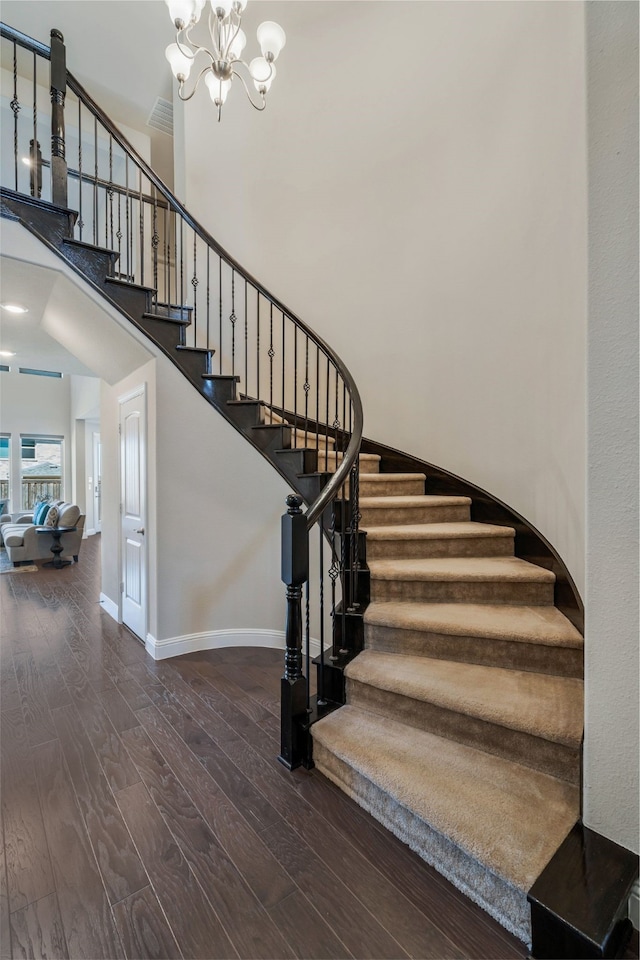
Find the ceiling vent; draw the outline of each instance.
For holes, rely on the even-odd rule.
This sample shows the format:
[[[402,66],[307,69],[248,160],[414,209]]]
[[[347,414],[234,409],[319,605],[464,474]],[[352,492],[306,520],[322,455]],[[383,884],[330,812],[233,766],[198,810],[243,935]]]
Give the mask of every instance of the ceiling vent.
[[[172,103],[162,98],[158,97],[148,118],[147,123],[149,126],[169,135],[173,137],[173,107]]]

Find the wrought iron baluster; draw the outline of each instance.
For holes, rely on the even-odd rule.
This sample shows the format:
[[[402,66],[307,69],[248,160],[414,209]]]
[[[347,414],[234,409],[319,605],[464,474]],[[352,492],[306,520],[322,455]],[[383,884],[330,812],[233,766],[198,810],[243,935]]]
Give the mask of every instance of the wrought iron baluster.
[[[129,283],[131,275],[130,264],[130,232],[129,228],[130,222],[129,197],[129,161],[128,154],[125,153],[125,227],[126,249],[126,278]]]
[[[113,197],[114,193],[113,182],[113,139],[111,133],[109,136],[109,185],[108,189],[109,207],[109,229],[110,239],[105,235],[105,245],[113,250],[114,237],[113,224]],[[105,217],[105,234],[106,232],[106,219]]]
[[[316,435],[319,436],[320,405],[320,349],[316,344],[316,371],[315,375],[316,385],[316,398],[315,409]]]
[[[180,227],[179,231],[180,243],[180,297],[179,304],[181,309],[185,302],[184,281],[184,264],[183,247],[184,237],[183,228],[184,224],[181,216],[180,219]],[[176,254],[177,252],[177,237],[176,239]],[[177,211],[175,215],[177,218]]]
[[[144,286],[145,278],[145,258],[144,231],[144,212],[142,186],[142,171],[138,171],[138,177],[139,189],[138,193],[139,215],[139,242],[140,281]]]
[[[297,410],[297,406],[298,360],[297,329],[297,325],[294,325],[294,412],[294,428],[297,432],[298,423]]]
[[[305,658],[306,664],[305,675],[306,697],[306,707],[307,713],[311,713],[310,704],[311,697],[310,684],[311,667],[310,646],[310,582],[308,577],[305,586]]]
[[[94,172],[93,195],[93,241],[96,246],[98,243],[98,212],[99,210],[98,197],[98,132],[97,117],[94,117]]]
[[[285,417],[285,370],[286,364],[285,353],[286,349],[285,340],[285,328],[284,313],[281,314],[282,320],[282,367],[281,390],[281,401],[282,399],[281,407],[283,419]],[[295,432],[294,435],[294,447],[295,445]]]
[[[37,179],[33,165],[36,160],[36,145],[38,144],[37,127],[37,56],[34,50],[33,57],[33,152],[34,156],[30,158],[30,176],[31,192],[33,196],[37,195],[37,189],[35,186]]]
[[[155,299],[157,304],[158,296],[158,248],[159,244],[158,225],[158,214],[157,191],[154,185],[153,200],[153,234],[152,238],[153,258],[153,283],[155,291]]]
[[[305,424],[304,429],[304,445],[307,446],[308,438],[308,412],[310,385],[309,380],[309,336],[305,335],[305,379],[303,388],[305,396],[304,403],[304,420]]]
[[[232,376],[235,376],[235,327],[237,319],[235,311],[235,271],[232,267],[231,295],[232,299],[230,320],[232,331],[232,368],[231,370]]]
[[[79,214],[77,223],[79,231],[79,239],[82,240],[82,236],[84,224],[83,221],[83,196],[82,153],[82,103],[78,97],[78,165],[79,187]],[[120,253],[120,241],[121,237],[120,230],[120,205],[119,203],[118,224],[118,240],[119,244],[118,249]]]
[[[163,217],[164,219],[165,260],[164,279],[164,289],[165,303],[170,304],[170,233],[171,211],[169,207],[164,209]]]
[[[197,275],[197,235],[194,230],[193,235],[193,274],[191,282],[193,287],[193,294],[194,298],[193,303],[193,336],[194,346],[198,346],[197,329],[197,290],[199,283]],[[181,317],[183,311],[181,307]]]
[[[334,467],[337,472],[338,466],[338,432],[341,425],[339,417],[339,412],[338,408],[339,404],[339,393],[338,372],[336,368],[335,373],[335,415],[333,423],[334,433]]]
[[[259,401],[261,399],[260,388],[260,294],[256,288],[256,377],[257,381],[256,386],[256,396]]]
[[[273,346],[273,305],[270,301],[270,344],[268,352],[269,362],[269,396],[270,418],[272,417],[273,407],[273,361],[275,354]]]
[[[359,550],[359,523],[360,519],[359,506],[359,462],[357,458],[351,471],[350,485],[351,515],[350,533],[351,545],[351,584],[349,612],[355,612],[359,609],[358,594]]]
[[[14,118],[14,167],[15,191],[18,192],[18,116],[21,106],[18,98],[17,87],[17,45],[14,40],[13,45],[13,96],[10,105]]]
[[[333,500],[331,507],[330,534],[329,539],[331,551],[331,563],[329,569],[329,576],[331,583],[331,608],[332,630],[333,643],[332,644],[332,652],[329,659],[335,662],[338,658],[338,649],[336,641],[337,637],[336,587],[336,583],[340,572],[337,548],[336,545],[336,529],[337,525],[336,510],[338,500]]]
[[[207,244],[207,271],[206,304],[206,345],[209,349],[211,345],[210,334],[210,248]]]
[[[245,277],[244,288],[244,350],[245,362],[244,369],[245,373],[244,380],[244,388],[245,398],[248,394],[248,302],[247,298],[248,294],[248,283]]]
[[[325,426],[325,458],[328,465],[329,460],[329,450],[328,446],[329,438],[329,426],[330,382],[330,361],[328,355],[326,357],[327,364],[326,375],[326,391],[325,396],[326,404],[324,424]],[[318,439],[317,443],[319,448],[320,439],[318,433]]]
[[[223,351],[222,346],[223,325],[222,320],[222,257],[219,255],[219,274],[218,278],[219,294],[219,344],[218,348],[219,354],[219,372],[221,376],[223,371],[222,358]]]
[[[324,697],[324,671],[325,661],[324,657],[325,635],[324,590],[324,533],[322,519],[318,522],[319,542],[319,608],[320,624],[319,629],[320,651],[320,669],[318,675],[317,704],[319,708],[326,705],[326,701]]]

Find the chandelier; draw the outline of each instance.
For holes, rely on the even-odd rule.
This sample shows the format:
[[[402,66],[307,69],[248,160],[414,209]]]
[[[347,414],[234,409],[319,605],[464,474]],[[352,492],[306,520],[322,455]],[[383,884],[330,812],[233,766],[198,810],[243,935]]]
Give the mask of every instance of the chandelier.
[[[190,36],[191,29],[200,21],[207,0],[165,0],[177,32],[176,41],[166,48],[165,55],[178,82],[178,95],[183,102],[192,98],[203,76],[211,98],[218,111],[218,122],[221,118],[221,111],[235,76],[240,80],[253,107],[261,111],[266,107],[266,95],[276,74],[275,62],[286,41],[285,31],[276,23],[271,21],[262,22],[257,29],[257,38],[262,54],[247,64],[241,57],[246,44],[246,36],[241,27],[242,16],[248,0],[211,0],[208,12],[208,25],[212,48],[197,44]],[[189,93],[185,93],[185,87],[197,58],[204,63]],[[257,103],[247,81],[252,81],[259,98]],[[243,68],[248,77],[238,71]]]

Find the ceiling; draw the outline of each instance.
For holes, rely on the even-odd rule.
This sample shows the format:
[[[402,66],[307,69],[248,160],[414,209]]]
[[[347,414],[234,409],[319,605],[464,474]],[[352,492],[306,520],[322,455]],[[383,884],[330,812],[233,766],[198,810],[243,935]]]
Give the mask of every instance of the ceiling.
[[[95,376],[93,372],[48,334],[41,326],[46,309],[59,274],[54,270],[2,256],[1,261],[2,303],[16,303],[29,309],[27,314],[16,315],[0,310],[0,349],[15,352],[14,358],[0,358],[3,364],[50,370],[68,374]]]

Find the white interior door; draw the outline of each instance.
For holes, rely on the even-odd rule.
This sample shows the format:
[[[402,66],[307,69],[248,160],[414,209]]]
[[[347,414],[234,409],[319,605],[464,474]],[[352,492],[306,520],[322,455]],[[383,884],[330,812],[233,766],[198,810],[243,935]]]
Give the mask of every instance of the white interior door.
[[[144,386],[139,391],[120,400],[121,505],[121,559],[122,621],[144,642],[147,630],[147,553],[145,535],[146,513],[146,399]]]
[[[97,534],[101,531],[101,515],[102,501],[101,496],[102,474],[102,445],[99,433],[93,432],[93,515],[94,519],[93,526]]]

